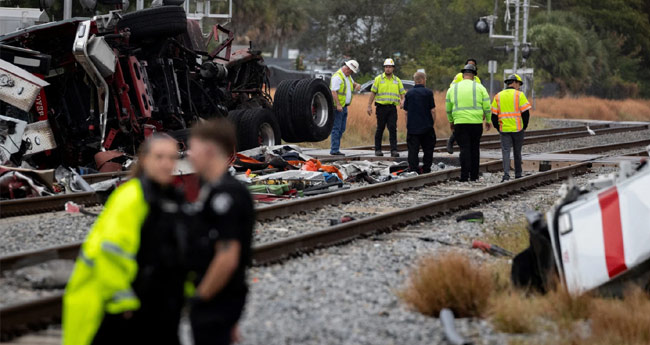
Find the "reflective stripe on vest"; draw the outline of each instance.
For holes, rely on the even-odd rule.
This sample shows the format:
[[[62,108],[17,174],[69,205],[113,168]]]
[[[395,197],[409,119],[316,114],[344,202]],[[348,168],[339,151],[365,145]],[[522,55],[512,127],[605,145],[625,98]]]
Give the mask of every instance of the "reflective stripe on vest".
[[[342,107],[346,106],[346,97],[347,93],[346,78],[352,88],[352,80],[350,76],[346,77],[343,73],[341,69],[339,69],[334,75],[339,77],[341,80],[341,84],[337,93],[338,105],[339,103]],[[350,102],[352,98],[352,92],[351,95]]]
[[[472,106],[465,106],[463,107],[459,106],[458,95],[459,82],[454,85],[454,105],[453,112],[464,110],[481,110],[482,112],[482,107],[479,107],[477,104],[476,87],[477,83],[473,81],[472,88]]]
[[[522,106],[520,103],[521,92],[513,89],[507,89],[495,95],[496,107],[492,107],[492,112],[498,115],[500,131],[503,132],[520,132],[523,128],[522,111],[528,110],[530,106],[527,102]]]
[[[393,75],[392,79],[386,79],[385,74],[381,74],[375,78],[371,91],[376,93],[375,98],[375,102],[381,104],[387,105],[389,104],[396,105],[400,105],[400,94],[404,93],[405,90],[400,85],[400,80],[397,76]]]

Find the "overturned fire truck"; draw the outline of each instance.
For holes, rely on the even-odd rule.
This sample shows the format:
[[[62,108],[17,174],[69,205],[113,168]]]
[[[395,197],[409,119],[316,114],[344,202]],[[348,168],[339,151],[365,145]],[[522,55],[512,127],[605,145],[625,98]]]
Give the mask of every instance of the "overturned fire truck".
[[[280,145],[282,137],[288,142],[325,140],[329,135],[333,124],[332,98],[326,83],[318,78],[284,83],[273,101],[271,95],[267,68],[259,51],[251,48],[232,52],[233,32],[216,24],[207,36],[203,34],[198,21],[187,19],[184,9],[178,6],[162,6],[128,13],[118,10],[91,18],[76,18],[38,25],[0,36],[0,164],[42,169],[60,166],[87,167],[100,171],[120,170],[144,138],[154,132],[166,132],[183,142],[193,122],[216,117],[228,117],[236,124],[239,151],[263,145]]]
[[[570,293],[576,295],[591,291],[610,296],[621,296],[629,284],[635,284],[650,292],[650,165],[646,160],[637,167],[626,161],[622,162],[618,173],[602,177],[590,182],[589,186],[581,188],[571,183],[563,185],[560,191],[561,196],[546,216],[532,211],[527,214],[529,225],[530,247],[515,257],[512,267],[512,279],[515,286],[532,287],[543,293],[558,281],[564,284]]]

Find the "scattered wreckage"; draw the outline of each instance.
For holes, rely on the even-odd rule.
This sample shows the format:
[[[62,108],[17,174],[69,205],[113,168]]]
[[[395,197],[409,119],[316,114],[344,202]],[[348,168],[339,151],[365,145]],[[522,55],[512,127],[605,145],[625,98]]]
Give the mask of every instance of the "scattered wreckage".
[[[271,95],[267,68],[259,51],[251,48],[232,52],[233,32],[216,24],[205,38],[198,20],[187,19],[184,9],[178,6],[161,6],[128,13],[118,10],[91,18],[76,18],[38,25],[0,36],[0,165],[37,169],[56,168],[60,165],[103,172],[127,169],[140,142],[154,132],[166,132],[183,142],[191,125],[197,121],[217,117],[229,117],[237,126],[238,150],[246,150],[260,145],[273,146],[281,143],[281,138],[288,142],[325,140],[329,135],[333,124],[332,96],[325,82],[319,79],[308,79],[284,83],[274,100]]]
[[[571,183],[563,185],[560,191],[561,196],[544,218],[540,213],[531,211],[526,215],[529,223],[530,247],[515,257],[512,268],[512,279],[515,286],[530,287],[545,293],[558,279],[564,284],[570,293],[575,295],[594,290],[604,295],[621,296],[628,284],[637,284],[646,290],[650,290],[650,165],[647,160],[635,167],[629,162],[621,162],[618,172],[590,182],[589,186],[581,188]]]

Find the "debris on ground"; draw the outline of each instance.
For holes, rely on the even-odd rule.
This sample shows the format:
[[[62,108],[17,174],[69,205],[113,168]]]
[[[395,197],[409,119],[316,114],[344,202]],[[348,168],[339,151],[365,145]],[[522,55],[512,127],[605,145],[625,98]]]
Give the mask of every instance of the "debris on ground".
[[[458,216],[456,219],[457,222],[465,221],[469,222],[482,223],[484,222],[484,216],[483,212],[479,211],[474,211]]]

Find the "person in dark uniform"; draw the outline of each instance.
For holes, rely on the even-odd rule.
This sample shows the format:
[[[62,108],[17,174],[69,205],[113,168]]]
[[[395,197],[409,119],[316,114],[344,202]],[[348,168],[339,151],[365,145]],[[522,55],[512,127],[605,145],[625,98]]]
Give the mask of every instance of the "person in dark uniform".
[[[426,73],[418,71],[414,75],[415,87],[406,93],[404,107],[407,113],[407,137],[408,159],[409,170],[423,173],[427,173],[431,172],[431,168],[436,140],[436,136],[434,128],[435,114],[435,103],[433,93],[431,89],[426,88]],[[423,153],[423,166],[421,171],[419,167],[419,151],[421,146]]]
[[[239,182],[228,173],[229,163],[233,155],[236,142],[234,126],[227,119],[214,119],[197,125],[192,129],[189,142],[190,151],[189,156],[192,165],[203,181],[197,202],[187,208],[197,223],[191,230],[190,269],[195,275],[196,292],[191,305],[190,318],[195,344],[229,344],[237,339],[237,331],[236,326],[244,307],[248,289],[246,281],[246,268],[250,265],[252,251],[251,246],[253,229],[255,218],[252,198],[246,187]]]

